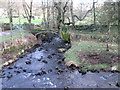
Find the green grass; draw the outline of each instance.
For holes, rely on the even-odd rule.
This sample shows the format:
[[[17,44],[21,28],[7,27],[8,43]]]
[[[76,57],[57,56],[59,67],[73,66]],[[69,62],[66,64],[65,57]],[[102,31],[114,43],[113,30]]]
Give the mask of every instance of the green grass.
[[[3,36],[5,37],[0,37],[0,43],[1,43],[5,41],[9,41],[9,40],[18,38],[24,36],[29,35],[29,33],[16,33],[14,36],[13,34],[11,38],[11,35]]]
[[[106,46],[105,43],[101,43],[90,41],[78,41],[80,42],[76,41],[73,41],[72,43],[72,47],[65,53],[66,60],[65,58],[66,63],[71,62],[71,61],[76,63],[77,65],[82,66],[86,66],[84,68],[91,70],[95,68],[98,69],[111,69],[109,68],[111,67],[106,64],[99,64],[93,65],[89,63],[85,62],[80,62],[80,57],[78,57],[78,56],[87,54],[91,52],[100,53],[100,52],[104,52],[106,50]],[[117,50],[118,46],[116,44],[110,47],[110,52],[112,53],[116,53],[117,55],[118,51],[118,48]]]
[[[118,37],[119,35],[117,30],[116,31],[114,31],[114,34],[112,30],[109,35],[105,32],[104,33],[101,33],[97,31],[91,32],[90,31],[77,31],[76,29],[74,32],[73,30],[69,30],[68,32],[74,37],[75,37],[76,34],[79,38],[86,38],[90,40],[93,39],[93,40],[100,41],[100,42],[106,42],[107,40],[108,39],[108,42],[110,42],[110,43],[117,43],[118,42],[118,39],[119,37]],[[109,38],[109,39],[108,38]]]
[[[1,23],[2,22],[9,23],[9,18],[0,18]],[[42,21],[42,19],[37,19],[33,20],[32,18],[32,23],[41,23]],[[27,22],[29,21],[25,18],[20,18],[20,22],[22,23]],[[13,23],[19,23],[19,18],[13,18]]]

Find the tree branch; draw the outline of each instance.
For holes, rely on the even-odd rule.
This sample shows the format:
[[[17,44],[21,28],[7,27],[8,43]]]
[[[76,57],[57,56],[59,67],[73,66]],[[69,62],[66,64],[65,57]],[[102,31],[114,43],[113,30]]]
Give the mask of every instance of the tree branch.
[[[92,11],[94,7],[94,4],[91,9],[86,12],[86,13],[82,18],[82,19],[77,16],[78,15],[74,15],[72,16],[76,18],[80,21],[81,21],[85,19],[88,13]],[[98,1],[92,3],[97,3],[99,1],[97,0]]]

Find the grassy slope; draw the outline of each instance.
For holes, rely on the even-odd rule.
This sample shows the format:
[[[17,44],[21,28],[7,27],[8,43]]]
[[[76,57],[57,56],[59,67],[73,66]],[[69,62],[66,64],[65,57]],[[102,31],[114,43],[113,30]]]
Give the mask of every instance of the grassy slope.
[[[11,35],[7,35],[7,36],[0,37],[0,43],[2,43],[4,41],[11,41],[11,39],[15,39],[14,40],[21,37],[28,36],[32,35],[32,34],[25,32],[27,33],[23,32],[19,33],[20,32],[17,33],[12,35],[12,38]],[[7,53],[13,53],[11,56],[13,56],[17,57],[22,50],[24,50],[25,46],[24,48],[24,45],[18,48],[20,49],[15,48],[17,47],[11,47],[11,48],[7,50],[6,49]],[[1,61],[4,59],[1,60],[0,58],[0,70],[3,65]],[[1,54],[1,50],[0,52]],[[32,44],[31,43],[31,45],[32,45]],[[16,53],[14,53],[14,52],[15,52]]]
[[[0,43],[2,43],[4,41],[9,41],[9,40],[18,38],[24,36],[29,35],[29,33],[17,33],[14,35],[9,35],[2,37],[0,37]],[[12,37],[11,38],[11,36],[12,36]]]
[[[77,56],[82,55],[89,53],[90,52],[94,52],[99,53],[103,51],[104,52],[106,48],[105,47],[105,43],[101,43],[90,41],[82,41],[78,42],[74,41],[72,43],[72,48],[69,49],[65,54],[66,59],[66,63],[70,62],[70,61],[74,62],[79,65],[81,66],[85,66],[85,68],[91,69],[95,68],[102,69],[102,68],[106,69],[110,69],[110,68],[107,64],[103,64],[93,65],[89,63],[85,63],[84,61],[84,63],[80,62],[80,58]],[[117,45],[112,45],[110,48],[110,52],[115,53],[117,53],[118,52],[117,47]]]

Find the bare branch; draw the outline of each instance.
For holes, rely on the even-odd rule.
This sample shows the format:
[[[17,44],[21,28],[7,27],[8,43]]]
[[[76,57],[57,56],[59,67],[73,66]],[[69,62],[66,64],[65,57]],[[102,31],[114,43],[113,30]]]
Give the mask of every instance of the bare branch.
[[[75,17],[79,20],[81,21],[85,19],[88,13],[92,11],[94,7],[94,4],[91,9],[87,11],[85,15],[82,17],[82,19],[77,16],[78,15],[73,15],[73,17]],[[97,0],[98,1],[92,3],[97,3],[99,1]]]

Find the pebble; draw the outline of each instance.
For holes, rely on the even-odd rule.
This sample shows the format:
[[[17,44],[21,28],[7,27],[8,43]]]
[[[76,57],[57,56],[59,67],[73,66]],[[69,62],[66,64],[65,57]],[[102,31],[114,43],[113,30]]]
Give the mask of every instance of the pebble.
[[[12,76],[13,75],[8,75],[7,77],[9,80]]]
[[[53,57],[50,55],[49,54],[47,58],[51,59]]]
[[[65,86],[64,89],[64,90],[68,90],[70,87],[69,86]]]
[[[47,64],[48,62],[45,60],[41,61]]]
[[[31,61],[26,61],[25,63],[27,64],[31,64]]]
[[[58,61],[58,64],[61,64],[62,62],[63,61]]]
[[[40,71],[42,72],[38,72],[38,73],[34,75],[39,76],[46,74],[46,72],[44,71]]]
[[[48,73],[52,72],[52,69],[50,69],[49,68]]]
[[[12,69],[14,68],[9,66],[8,69]]]
[[[23,72],[26,72],[26,69],[23,69]]]

